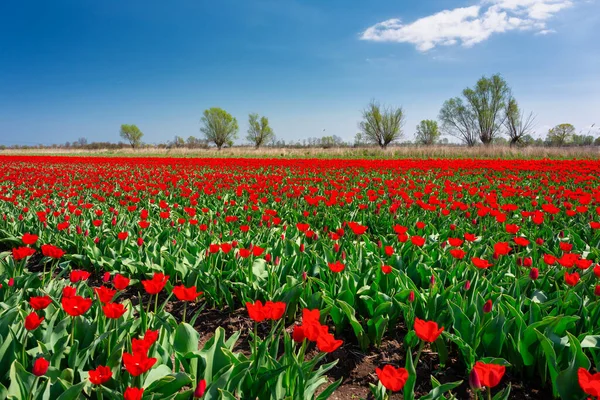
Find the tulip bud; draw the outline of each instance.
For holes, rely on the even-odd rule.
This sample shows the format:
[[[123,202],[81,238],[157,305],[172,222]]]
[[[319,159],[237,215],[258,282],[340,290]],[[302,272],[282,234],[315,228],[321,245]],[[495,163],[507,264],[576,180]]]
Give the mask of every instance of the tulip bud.
[[[595,288],[594,293],[596,296],[600,296],[600,285],[596,285]]]
[[[103,282],[107,283],[110,279],[110,272],[105,272],[103,276]]]
[[[40,357],[35,361],[33,365],[32,372],[35,376],[41,376],[45,375],[47,371],[49,366],[49,362],[42,357]]]
[[[415,295],[414,291],[411,291],[408,297],[408,301],[412,303],[415,299]]]
[[[484,313],[488,313],[492,311],[492,307],[493,305],[492,300],[489,300],[484,304],[483,309]]]
[[[478,375],[475,369],[472,369],[470,374],[469,375],[469,386],[470,386],[472,390],[478,390],[482,389],[482,386]]]
[[[470,289],[471,285],[471,284],[470,280],[467,280],[464,285],[464,290],[467,291]]]
[[[530,270],[530,274],[529,275],[532,280],[537,280],[539,276],[539,272],[538,268],[535,268],[535,267]]]
[[[307,279],[307,274],[305,270],[302,274],[302,278],[305,282]]]
[[[206,382],[203,378],[198,384],[196,389],[194,392],[194,398],[201,398],[204,394],[206,390]]]

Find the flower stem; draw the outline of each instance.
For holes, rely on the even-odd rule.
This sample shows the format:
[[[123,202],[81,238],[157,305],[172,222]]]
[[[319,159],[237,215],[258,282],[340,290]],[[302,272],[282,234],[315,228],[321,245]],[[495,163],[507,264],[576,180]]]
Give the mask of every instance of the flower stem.
[[[187,322],[186,321],[186,315],[187,305],[187,301],[184,302],[183,319],[183,323]]]

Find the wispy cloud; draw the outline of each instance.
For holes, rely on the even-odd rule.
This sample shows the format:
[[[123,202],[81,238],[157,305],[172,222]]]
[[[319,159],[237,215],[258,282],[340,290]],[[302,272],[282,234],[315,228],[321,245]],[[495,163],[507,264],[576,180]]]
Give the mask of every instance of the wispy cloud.
[[[408,43],[414,44],[419,51],[424,52],[439,46],[448,46],[460,44],[465,47],[469,47],[487,40],[491,35],[511,31],[531,31],[542,35],[555,32],[547,27],[547,21],[562,10],[573,6],[575,0],[481,0],[478,5],[447,10],[422,18],[410,23],[404,23],[399,19],[390,19],[371,26],[362,33],[361,39],[370,41]]]

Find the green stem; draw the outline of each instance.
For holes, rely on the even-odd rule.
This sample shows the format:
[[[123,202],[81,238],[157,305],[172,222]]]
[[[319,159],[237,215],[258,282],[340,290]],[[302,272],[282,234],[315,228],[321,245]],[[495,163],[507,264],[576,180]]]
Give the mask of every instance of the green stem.
[[[258,336],[257,335],[257,324],[255,321],[254,326],[254,352],[255,358],[257,355],[257,344],[258,346],[257,340]]]
[[[424,341],[421,341],[417,354],[415,360],[414,365],[416,370],[422,351],[424,347],[425,343]]]
[[[158,308],[158,294],[157,292],[155,299],[155,305],[154,310],[155,314],[157,314]]]
[[[491,388],[489,387],[487,388],[488,400],[491,400],[492,398],[491,392]]]
[[[186,321],[186,314],[187,306],[187,302],[188,301],[184,302],[183,320],[183,323],[187,322]]]
[[[74,340],[75,324],[75,317],[73,317],[72,320],[71,338],[71,348],[72,348],[74,344]]]

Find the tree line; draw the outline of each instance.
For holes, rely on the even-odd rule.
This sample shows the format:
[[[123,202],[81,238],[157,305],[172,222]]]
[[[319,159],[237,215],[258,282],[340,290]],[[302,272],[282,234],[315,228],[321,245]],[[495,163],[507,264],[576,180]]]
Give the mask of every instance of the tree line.
[[[506,81],[498,74],[480,78],[473,87],[464,88],[461,95],[445,101],[440,110],[437,120],[430,119],[421,121],[415,129],[415,145],[449,144],[447,137],[458,139],[462,144],[470,147],[478,145],[507,144],[511,146],[579,146],[600,145],[600,139],[588,134],[577,134],[574,126],[567,123],[559,124],[548,131],[545,140],[533,138],[536,117],[532,112],[526,113],[519,105]],[[290,147],[308,147],[378,146],[385,150],[389,145],[401,143],[404,136],[405,113],[402,107],[386,106],[373,101],[362,111],[362,119],[358,125],[359,131],[355,136],[353,145],[334,135],[298,141]],[[156,146],[171,148],[207,148],[213,144],[219,151],[225,146],[231,147],[238,136],[239,126],[236,118],[221,108],[213,107],[204,111],[200,121],[201,138],[191,136],[186,139],[177,135],[170,143]],[[252,112],[248,117],[248,130],[245,138],[255,149],[267,145],[278,147],[289,147],[290,143],[277,139],[267,117]],[[120,130],[120,136],[132,149],[141,148],[143,133],[135,124],[122,124]],[[125,147],[125,143],[114,144],[102,142],[88,143],[84,137],[72,143],[67,142],[64,147],[95,149],[105,148],[112,149]]]

